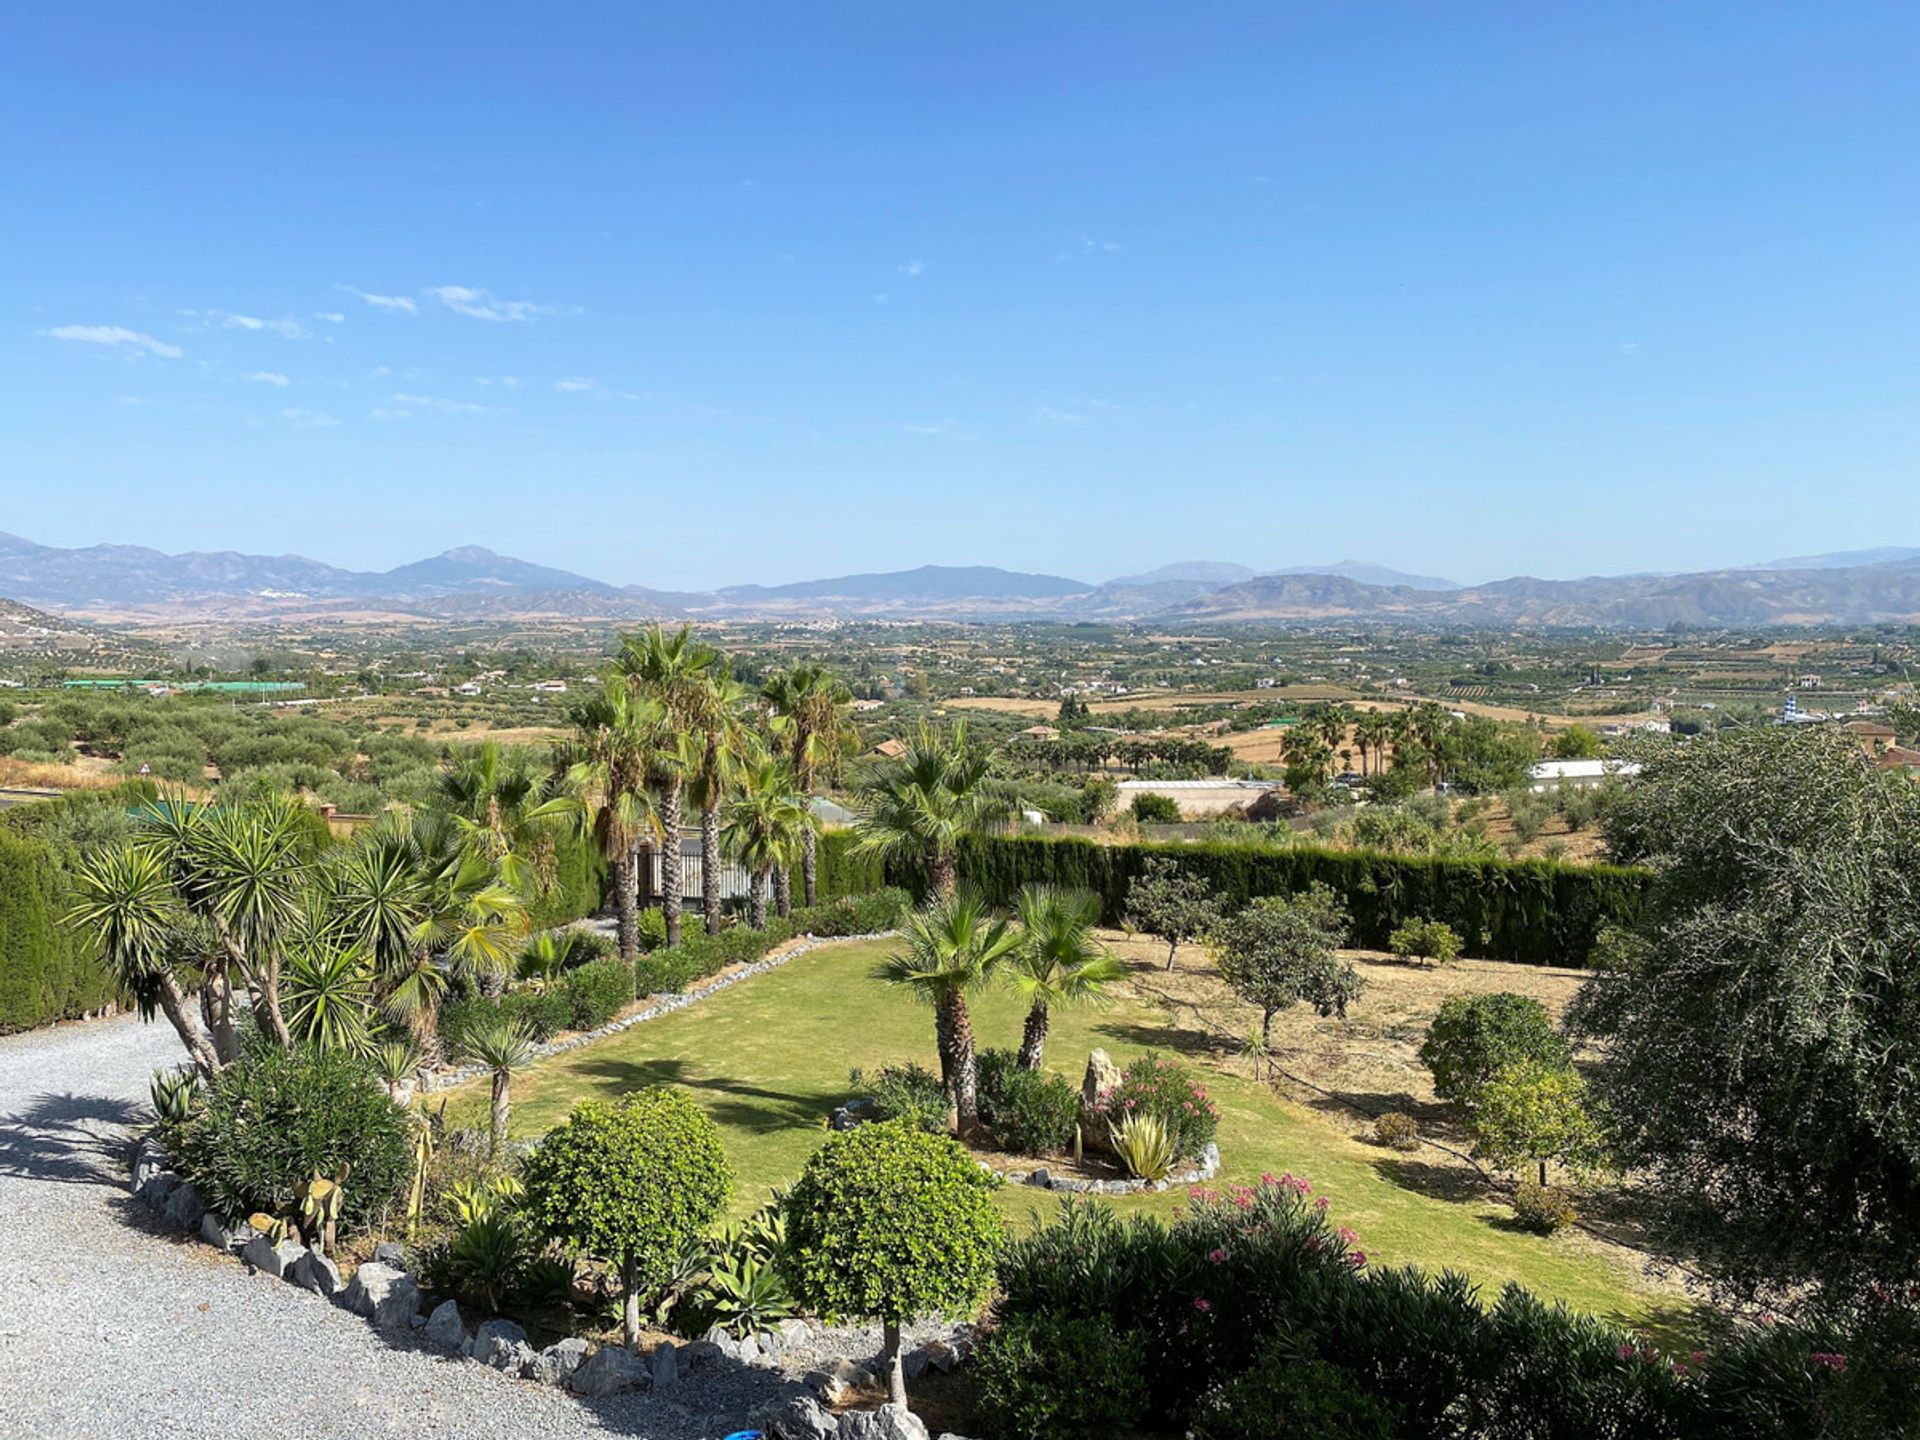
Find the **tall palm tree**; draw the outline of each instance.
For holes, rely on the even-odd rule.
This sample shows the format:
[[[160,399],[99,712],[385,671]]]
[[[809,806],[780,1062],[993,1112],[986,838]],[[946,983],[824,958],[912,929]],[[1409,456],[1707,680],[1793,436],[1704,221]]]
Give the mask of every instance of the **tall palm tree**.
[[[752,875],[749,922],[754,929],[766,928],[769,884],[776,869],[790,866],[804,836],[812,833],[812,817],[786,763],[769,755],[758,760],[743,774],[738,790],[728,804],[726,823],[727,849]]]
[[[1361,713],[1355,723],[1355,738],[1361,752],[1363,772],[1371,774],[1383,767],[1387,743],[1391,737],[1393,729],[1392,716],[1386,711],[1368,710]]]
[[[974,896],[950,896],[908,918],[903,948],[886,958],[873,972],[875,979],[905,988],[932,1005],[943,1082],[955,1110],[959,1134],[970,1137],[978,1126],[978,1093],[974,1038],[967,998],[1019,947],[1020,937],[1005,916],[993,914]]]
[[[175,892],[164,857],[155,850],[127,847],[83,856],[76,869],[77,901],[65,921],[92,934],[120,985],[134,996],[143,1019],[151,1019],[155,1007],[165,1014],[199,1072],[211,1078],[224,1064],[188,1001],[176,969],[179,931],[188,918]]]
[[[523,1023],[496,1011],[485,1023],[473,1028],[466,1037],[466,1049],[474,1061],[492,1073],[488,1156],[496,1159],[506,1141],[510,1115],[510,1086],[513,1073],[526,1067],[535,1057],[534,1044]]]
[[[1099,898],[1084,890],[1059,890],[1043,886],[1026,886],[1021,893],[1018,910],[1021,932],[1020,945],[1004,972],[1014,989],[1030,1002],[1016,1063],[1023,1069],[1040,1069],[1053,1006],[1103,1002],[1110,986],[1124,977],[1125,965],[1096,942],[1092,932],[1099,913]]]
[[[994,778],[987,753],[969,744],[964,720],[946,736],[924,723],[901,757],[875,764],[861,785],[857,848],[864,853],[908,857],[924,865],[932,897],[950,899],[957,887],[956,851],[962,835],[1004,818],[1013,810],[1010,798]]]
[[[852,692],[826,669],[817,665],[802,665],[766,680],[760,694],[773,712],[776,736],[786,742],[788,757],[801,792],[810,798],[818,779],[835,775],[852,733],[850,718]],[[802,859],[803,903],[811,907],[817,900],[817,837],[811,828],[804,837]]]
[[[702,862],[702,906],[706,933],[717,934],[722,927],[722,813],[730,790],[751,760],[747,751],[759,741],[746,724],[743,714],[747,691],[717,667],[709,672],[707,697],[694,734],[696,761],[690,780],[691,793],[701,812]]]
[[[497,741],[487,740],[476,746],[449,748],[449,766],[437,779],[434,806],[455,817],[471,844],[494,861],[504,882],[530,892],[537,883],[545,880],[551,854],[537,816],[544,798],[542,779],[524,750],[505,749]]]
[[[515,941],[527,931],[524,901],[482,854],[466,847],[455,824],[435,812],[415,812],[411,817],[391,816],[374,826],[329,874],[330,913],[337,942],[359,946],[372,960],[387,1015],[409,1026],[428,1065],[438,1064],[443,1054],[437,1031],[440,1003],[455,976],[480,978],[484,986],[503,980],[512,963]]]
[[[536,823],[553,820],[569,823],[592,840],[613,871],[620,954],[630,962],[638,957],[638,849],[643,839],[663,840],[661,816],[650,781],[657,767],[656,755],[666,740],[664,710],[656,703],[636,696],[617,674],[608,674],[599,693],[572,706],[568,714],[576,735],[555,748],[560,793],[531,812]]]
[[[632,688],[660,705],[671,732],[689,739],[700,730],[712,698],[711,675],[719,666],[719,652],[693,639],[688,626],[670,635],[657,625],[644,632],[625,636],[614,665]],[[669,945],[679,944],[682,929],[683,873],[680,846],[685,779],[691,766],[684,750],[663,748],[657,755],[650,779],[658,800],[662,833],[662,908]]]

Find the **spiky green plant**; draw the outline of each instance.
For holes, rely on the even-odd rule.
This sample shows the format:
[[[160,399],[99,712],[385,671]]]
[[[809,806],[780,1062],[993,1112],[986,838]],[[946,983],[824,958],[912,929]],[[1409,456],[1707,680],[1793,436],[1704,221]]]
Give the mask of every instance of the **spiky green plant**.
[[[1114,1149],[1128,1173],[1137,1178],[1151,1182],[1163,1179],[1177,1158],[1175,1137],[1163,1120],[1151,1114],[1135,1113],[1127,1115],[1116,1124],[1111,1124],[1109,1130]]]

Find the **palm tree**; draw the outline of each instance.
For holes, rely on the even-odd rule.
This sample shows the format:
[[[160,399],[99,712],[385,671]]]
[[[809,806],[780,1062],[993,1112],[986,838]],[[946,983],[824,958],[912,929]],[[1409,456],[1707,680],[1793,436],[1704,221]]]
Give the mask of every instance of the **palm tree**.
[[[290,948],[285,980],[289,1027],[296,1039],[324,1050],[341,1050],[365,1055],[372,1047],[373,970],[364,951],[357,947],[331,944],[323,937],[314,937]]]
[[[909,917],[905,932],[905,948],[886,958],[873,972],[876,979],[905,988],[932,1004],[943,1082],[956,1113],[958,1131],[965,1138],[977,1130],[978,1098],[974,1039],[967,999],[1019,945],[1021,939],[1006,917],[990,913],[975,896],[948,896]]]
[[[455,975],[475,976],[486,986],[501,981],[510,967],[515,940],[527,930],[524,902],[483,855],[465,846],[458,828],[446,817],[433,812],[416,812],[410,817],[392,816],[377,824],[341,861],[330,876],[332,922],[337,942],[359,946],[371,958],[386,1014],[410,1027],[428,1064],[438,1064],[442,1054],[437,1029],[440,1003]]]
[[[120,985],[134,996],[143,1019],[150,1019],[156,1007],[165,1014],[201,1075],[211,1077],[224,1065],[186,998],[175,970],[180,930],[187,917],[175,893],[164,857],[156,850],[128,847],[80,857],[75,876],[79,898],[65,921],[91,933]]]
[[[620,953],[630,963],[638,957],[638,847],[644,838],[662,839],[661,817],[650,782],[661,746],[665,743],[664,710],[658,704],[635,696],[620,676],[609,671],[598,694],[573,706],[568,713],[577,735],[556,748],[556,764],[561,774],[560,793],[531,812],[536,823],[552,819],[568,822],[590,837],[613,870]]]
[[[1026,886],[1021,893],[1018,910],[1022,934],[1020,945],[1004,972],[1015,989],[1030,1002],[1017,1062],[1022,1069],[1037,1070],[1041,1066],[1052,1006],[1103,1002],[1109,987],[1124,977],[1125,965],[1094,941],[1092,931],[1099,914],[1099,898],[1084,890],[1058,890],[1043,886]]]
[[[957,886],[956,851],[962,835],[1008,816],[1012,803],[993,778],[988,756],[968,743],[965,721],[955,724],[949,738],[924,723],[901,757],[876,764],[861,785],[857,848],[864,853],[911,858],[924,866],[933,898],[951,899]]]
[[[657,624],[646,632],[624,636],[615,667],[631,687],[660,704],[669,730],[682,737],[692,737],[701,729],[713,694],[709,678],[720,662],[717,650],[693,640],[688,626],[669,636]],[[662,908],[669,946],[680,943],[684,882],[680,842],[685,775],[691,767],[683,750],[663,748],[656,757],[649,779],[657,794],[662,832]]]
[[[812,816],[796,786],[791,769],[782,761],[769,755],[758,760],[741,778],[739,790],[729,803],[726,820],[727,848],[752,875],[749,922],[753,929],[766,928],[769,881],[776,870],[790,866],[804,836],[812,834]]]
[[[701,810],[702,864],[702,905],[706,933],[717,934],[722,927],[722,890],[721,819],[728,793],[749,760],[742,753],[757,739],[747,727],[742,714],[747,694],[741,686],[716,668],[709,673],[708,693],[694,738],[697,758],[690,778],[693,798]]]
[[[1386,747],[1393,730],[1392,716],[1386,711],[1368,710],[1361,713],[1355,723],[1355,739],[1360,749],[1364,771],[1370,774],[1383,766]],[[1369,766],[1369,756],[1373,762]]]
[[[786,741],[790,763],[801,793],[810,798],[820,775],[834,776],[852,733],[850,721],[851,691],[828,671],[818,665],[802,665],[767,680],[760,694],[772,710],[776,736]],[[804,836],[802,857],[803,903],[809,907],[817,902],[817,836],[811,827]]]
[[[525,890],[543,879],[549,857],[537,818],[543,798],[541,778],[529,763],[526,751],[504,749],[497,741],[491,740],[449,751],[450,767],[439,775],[433,805],[456,818],[471,844],[494,861],[504,882]]]
[[[488,1158],[496,1158],[506,1141],[510,1112],[510,1087],[512,1074],[530,1064],[535,1055],[533,1042],[523,1023],[496,1011],[484,1024],[473,1027],[465,1038],[467,1051],[476,1062],[490,1071],[492,1077]]]
[[[1285,732],[1281,744],[1282,755],[1289,767],[1305,771],[1312,776],[1323,777],[1332,755],[1317,728],[1301,723]]]

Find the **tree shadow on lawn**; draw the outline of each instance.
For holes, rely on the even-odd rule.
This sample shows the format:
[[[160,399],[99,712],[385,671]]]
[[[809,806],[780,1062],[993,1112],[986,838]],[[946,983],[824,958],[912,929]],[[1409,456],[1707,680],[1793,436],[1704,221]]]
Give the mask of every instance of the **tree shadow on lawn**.
[[[824,1124],[833,1107],[852,1093],[844,1089],[819,1091],[775,1090],[736,1077],[690,1073],[686,1060],[664,1057],[641,1060],[594,1059],[579,1066],[577,1072],[623,1091],[655,1086],[668,1086],[732,1099],[711,1099],[706,1107],[718,1124],[756,1134],[770,1134],[801,1127]]]
[[[1441,1103],[1418,1098],[1405,1092],[1370,1091],[1357,1089],[1334,1089],[1325,1091],[1289,1084],[1283,1075],[1278,1082],[1290,1095],[1315,1110],[1369,1125],[1382,1114],[1395,1112],[1408,1115],[1419,1122],[1423,1134],[1433,1131],[1441,1132],[1434,1137],[1452,1142],[1445,1125],[1452,1117],[1449,1107]]]
[[[1116,1042],[1148,1050],[1172,1050],[1184,1055],[1213,1058],[1231,1055],[1232,1047],[1209,1031],[1185,1027],[1170,1023],[1154,1025],[1108,1018],[1093,1025],[1093,1033]]]
[[[1468,1203],[1485,1198],[1488,1186],[1482,1177],[1466,1165],[1426,1161],[1395,1154],[1384,1154],[1369,1161],[1373,1168],[1381,1177],[1399,1188],[1430,1198],[1453,1203]]]
[[[43,1093],[0,1122],[0,1175],[77,1184],[121,1184],[120,1162],[127,1144],[126,1131],[142,1117],[145,1108],[135,1101],[97,1096]]]

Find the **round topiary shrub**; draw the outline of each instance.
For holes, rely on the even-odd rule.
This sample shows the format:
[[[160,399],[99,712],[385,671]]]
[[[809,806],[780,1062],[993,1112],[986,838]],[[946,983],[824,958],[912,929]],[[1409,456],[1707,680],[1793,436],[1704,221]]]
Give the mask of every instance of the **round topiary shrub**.
[[[1525,1228],[1543,1234],[1551,1234],[1577,1220],[1577,1210],[1572,1196],[1565,1190],[1528,1181],[1521,1181],[1515,1187],[1512,1198],[1516,1221]]]
[[[329,1176],[351,1166],[343,1188],[340,1223],[359,1227],[385,1212],[408,1180],[411,1161],[412,1123],[367,1062],[345,1052],[300,1047],[287,1049],[262,1043],[249,1046],[239,1061],[219,1071],[206,1085],[198,1113],[179,1130],[175,1167],[193,1181],[210,1209],[233,1219],[258,1212],[282,1216],[294,1211],[298,1188],[317,1174]]]
[[[1377,1144],[1399,1151],[1412,1151],[1418,1149],[1420,1142],[1420,1131],[1418,1123],[1413,1117],[1402,1112],[1387,1112],[1376,1119],[1374,1126],[1374,1137]]]
[[[1110,1436],[1132,1433],[1147,1413],[1145,1349],[1138,1335],[1120,1332],[1105,1315],[1082,1318],[1041,1313],[1012,1316],[985,1336],[973,1364],[992,1433],[1014,1440],[1107,1440]]]
[[[900,1362],[901,1324],[925,1315],[972,1316],[987,1297],[1005,1230],[991,1196],[996,1183],[953,1139],[922,1133],[899,1121],[868,1123],[828,1139],[811,1157],[786,1201],[792,1279],[803,1301],[824,1316],[878,1319],[883,1327],[890,1393],[895,1403],[905,1404],[905,1384]]]
[[[683,1093],[656,1086],[615,1102],[586,1101],[576,1106],[566,1123],[550,1132],[523,1161],[524,1213],[537,1231],[574,1254],[593,1257],[617,1266],[624,1296],[624,1334],[629,1346],[638,1341],[640,1300],[658,1291],[669,1279],[674,1261],[725,1211],[734,1183],[715,1124],[698,1105]]]

